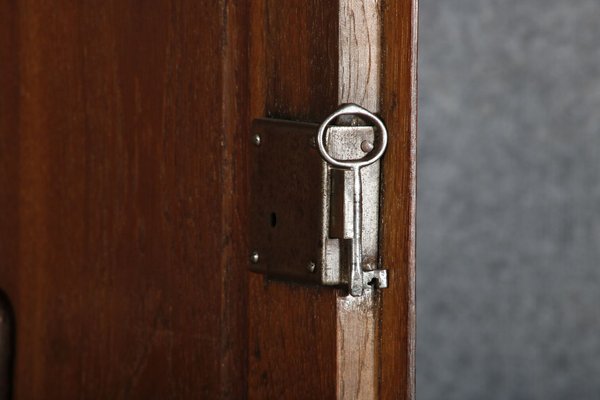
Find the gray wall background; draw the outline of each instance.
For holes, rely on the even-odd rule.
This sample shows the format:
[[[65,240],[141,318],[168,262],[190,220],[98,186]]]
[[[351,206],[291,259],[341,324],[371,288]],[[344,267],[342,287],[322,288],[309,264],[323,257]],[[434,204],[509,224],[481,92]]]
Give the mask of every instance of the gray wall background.
[[[418,198],[417,243],[417,400],[444,399],[600,399],[600,0],[420,0]]]

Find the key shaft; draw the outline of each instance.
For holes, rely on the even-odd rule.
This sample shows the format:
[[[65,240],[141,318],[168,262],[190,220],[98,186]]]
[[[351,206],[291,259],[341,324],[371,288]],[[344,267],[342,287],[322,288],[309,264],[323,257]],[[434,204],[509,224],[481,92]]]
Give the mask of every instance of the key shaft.
[[[361,166],[356,166],[352,168],[353,176],[353,236],[351,240],[351,255],[352,259],[351,263],[350,280],[350,293],[354,296],[360,296],[363,292],[363,280],[362,257],[362,193]]]

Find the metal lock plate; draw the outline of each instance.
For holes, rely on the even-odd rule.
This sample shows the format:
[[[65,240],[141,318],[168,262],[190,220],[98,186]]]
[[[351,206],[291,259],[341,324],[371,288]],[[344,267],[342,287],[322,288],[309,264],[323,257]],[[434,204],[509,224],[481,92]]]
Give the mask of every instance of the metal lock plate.
[[[322,207],[321,206],[324,189],[320,183],[323,178],[322,160],[314,143],[315,133],[319,125],[265,119],[260,119],[253,122],[252,131],[254,147],[251,151],[251,182],[250,243],[253,250],[251,269],[275,277],[317,283],[321,281],[319,273],[322,264],[320,257],[322,247],[321,236]]]
[[[352,241],[354,235],[353,200],[354,176],[352,171],[333,167],[321,157],[316,140],[320,125],[270,119],[257,119],[252,124],[251,175],[251,225],[250,229],[251,269],[276,278],[334,286],[349,285]],[[359,176],[362,186],[361,267],[365,274],[365,279],[378,278],[380,287],[386,287],[385,271],[377,270],[379,203],[379,161],[361,168]],[[363,157],[370,152],[375,139],[374,128],[370,126],[329,126],[326,133],[327,139],[326,149],[328,154],[338,160],[354,160]]]

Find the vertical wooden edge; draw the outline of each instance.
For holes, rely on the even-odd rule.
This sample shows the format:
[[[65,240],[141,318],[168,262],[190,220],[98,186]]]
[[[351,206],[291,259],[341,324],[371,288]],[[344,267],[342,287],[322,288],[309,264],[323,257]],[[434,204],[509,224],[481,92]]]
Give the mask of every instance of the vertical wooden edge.
[[[337,298],[337,399],[379,399],[377,381],[379,362],[377,343],[377,323],[379,316],[378,308],[379,298],[377,292],[369,292],[360,297],[353,297],[348,295]]]
[[[1,2],[0,8],[0,133],[0,186],[4,190],[0,190],[0,218],[3,222],[3,232],[0,232],[0,254],[2,265],[12,267],[18,265],[19,212],[19,187],[18,182],[20,158],[18,135],[4,134],[8,132],[18,132],[20,115],[20,86],[20,61],[17,56],[19,47],[19,4],[12,2]],[[17,279],[8,272],[9,268],[0,268],[1,291],[11,289],[7,294],[13,301],[17,298],[17,290],[13,282]]]
[[[10,135],[5,133],[18,131],[19,117],[19,61],[14,58],[18,48],[18,4],[10,2],[1,2],[0,7],[0,145],[0,212],[0,219],[3,225],[0,234],[0,257],[2,266],[0,268],[0,399],[8,399],[12,398],[14,359],[14,346],[15,324],[14,311],[9,300],[17,298],[18,292],[15,288],[16,277],[11,276],[10,270],[18,264],[18,241],[19,235],[18,204],[19,188],[18,184],[19,164],[19,143],[16,135]]]
[[[361,0],[339,0],[339,44],[338,103],[355,103],[375,113],[379,111],[380,100],[381,58],[381,1]],[[379,399],[377,380],[380,364],[377,344],[379,312],[379,294],[370,290],[361,297],[343,296],[337,298],[337,399]]]
[[[247,222],[248,184],[246,150],[247,144],[246,135],[249,129],[248,45],[249,3],[245,2],[224,1],[222,8],[222,71],[223,75],[222,96],[223,101],[221,154],[222,160],[220,173],[223,189],[221,196],[222,213],[221,217],[223,248],[220,258],[221,284],[221,308],[220,312],[221,352],[220,390],[222,399],[241,399],[246,397],[247,366],[247,300],[248,294],[246,262],[247,243]]]
[[[381,253],[382,262],[389,270],[389,287],[381,292],[380,349],[380,394],[382,399],[415,399],[415,235],[416,170],[417,56],[417,28],[418,0],[386,0],[383,4],[383,57],[381,113],[390,134],[388,149],[383,164],[382,240]]]
[[[254,117],[265,117],[266,84],[264,75],[266,60],[266,28],[267,24],[266,19],[266,0],[250,1],[249,10],[249,45],[248,74],[249,96],[249,113],[248,118],[250,124]],[[251,371],[254,367],[251,352],[260,354],[259,345],[255,341],[252,331],[252,305],[248,304],[248,323],[247,327],[248,331],[246,342],[249,352],[247,357],[248,371],[245,384],[245,398],[252,398],[254,389],[253,377],[251,375]],[[247,291],[251,297],[254,288],[260,285],[260,278],[250,273],[248,274]],[[247,167],[250,171],[250,154],[247,157]],[[250,140],[250,130],[243,139]],[[248,254],[252,251],[248,246],[246,251]]]

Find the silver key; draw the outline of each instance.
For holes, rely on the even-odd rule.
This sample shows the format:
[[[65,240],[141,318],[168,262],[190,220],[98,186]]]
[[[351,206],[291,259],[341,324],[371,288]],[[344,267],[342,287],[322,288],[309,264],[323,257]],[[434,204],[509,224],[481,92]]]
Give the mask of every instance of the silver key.
[[[365,285],[372,279],[373,271],[363,271],[362,264],[362,193],[361,168],[370,165],[381,158],[387,146],[387,131],[382,121],[367,110],[354,104],[346,104],[328,117],[320,126],[317,137],[318,148],[323,159],[333,167],[352,171],[353,175],[353,236],[351,240],[351,262],[349,278],[349,291],[352,296],[361,296]],[[325,135],[327,128],[333,120],[342,115],[357,115],[372,121],[379,128],[373,148],[369,153],[362,158],[354,160],[336,160],[327,151],[325,144]],[[381,276],[385,279],[385,273]]]

